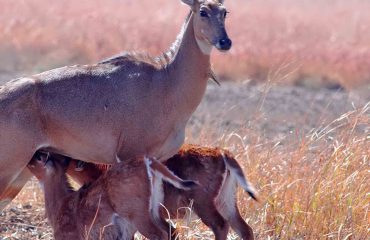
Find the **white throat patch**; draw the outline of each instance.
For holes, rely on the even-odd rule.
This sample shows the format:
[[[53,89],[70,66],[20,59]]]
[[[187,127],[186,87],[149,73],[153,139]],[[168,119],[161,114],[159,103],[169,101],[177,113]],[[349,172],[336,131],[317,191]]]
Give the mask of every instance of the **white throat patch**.
[[[197,43],[199,48],[200,48],[201,52],[206,55],[210,55],[211,51],[213,46],[211,45],[207,42],[203,40],[199,40],[199,39],[195,37]]]

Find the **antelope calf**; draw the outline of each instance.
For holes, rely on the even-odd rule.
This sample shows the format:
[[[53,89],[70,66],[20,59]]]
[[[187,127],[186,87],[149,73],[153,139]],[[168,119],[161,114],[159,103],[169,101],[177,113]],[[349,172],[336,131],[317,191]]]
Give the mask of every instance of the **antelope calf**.
[[[214,233],[217,240],[226,240],[230,225],[235,232],[243,239],[254,239],[252,228],[243,220],[237,207],[236,188],[238,183],[253,199],[257,200],[256,194],[254,189],[246,179],[240,166],[231,153],[219,148],[210,148],[191,145],[186,145],[174,156],[166,161],[165,165],[178,176],[181,178],[190,179],[199,182],[200,187],[185,191],[176,188],[164,182],[164,205],[172,218],[183,217],[179,209],[190,205],[193,200],[193,207],[196,214],[200,217],[204,224],[210,227]],[[162,214],[166,214],[163,210]]]
[[[158,188],[157,182],[168,181],[180,188],[187,189],[196,184],[191,181],[184,181],[171,173],[166,167],[154,159],[141,159],[129,160],[118,164],[89,185],[81,188],[77,191],[73,191],[66,177],[66,172],[70,159],[57,155],[48,155],[41,153],[37,153],[28,165],[31,172],[39,179],[43,186],[45,198],[46,215],[54,231],[55,240],[102,239],[133,239],[134,233],[138,230],[141,234],[150,239],[168,239],[168,235],[164,228],[164,220],[158,218],[159,212],[158,194],[162,192]]]
[[[198,182],[200,187],[185,191],[177,188],[165,182],[163,187],[164,195],[164,199],[158,199],[163,203],[167,210],[161,212],[162,218],[168,217],[168,211],[171,218],[183,217],[184,212],[178,210],[190,206],[191,201],[193,201],[193,207],[195,212],[207,226],[209,226],[213,231],[217,240],[226,239],[230,225],[235,232],[243,239],[254,239],[252,228],[244,221],[240,214],[237,206],[236,191],[237,183],[254,199],[257,200],[256,194],[252,186],[246,179],[240,166],[231,153],[219,148],[210,148],[193,145],[184,145],[179,152],[164,163],[171,171],[181,178],[186,179],[190,179]],[[101,167],[88,163],[84,164],[83,169],[79,172],[73,171],[76,165],[76,161],[72,165],[68,172],[78,182],[94,181],[94,177],[88,180],[89,176],[97,175],[102,172]],[[163,188],[158,187],[159,190]],[[163,196],[163,194],[158,195]]]

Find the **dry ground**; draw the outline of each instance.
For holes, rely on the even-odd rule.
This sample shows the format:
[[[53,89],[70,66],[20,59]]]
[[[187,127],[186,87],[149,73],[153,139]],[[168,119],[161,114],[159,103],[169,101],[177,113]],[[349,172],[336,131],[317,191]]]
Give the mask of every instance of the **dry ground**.
[[[311,89],[296,87],[285,87],[269,85],[254,86],[246,83],[232,83],[224,84],[220,87],[210,83],[206,96],[190,122],[187,134],[187,142],[228,148],[236,154],[250,181],[254,183],[261,196],[261,203],[255,203],[243,193],[239,192],[239,205],[244,217],[254,229],[258,239],[369,239],[370,219],[370,110],[365,100],[358,99],[341,90]],[[32,181],[12,204],[0,216],[0,239],[51,239],[51,233],[44,216],[42,195],[36,182]],[[212,239],[212,233],[197,220],[185,220],[179,222],[184,239]],[[238,239],[233,232],[228,239]]]

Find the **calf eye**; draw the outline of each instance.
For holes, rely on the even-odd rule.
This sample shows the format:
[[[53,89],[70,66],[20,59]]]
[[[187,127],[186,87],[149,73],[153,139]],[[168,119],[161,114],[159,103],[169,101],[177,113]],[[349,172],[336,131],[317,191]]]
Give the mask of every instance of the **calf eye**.
[[[208,17],[208,15],[206,11],[202,10],[200,12],[200,16],[203,17]]]

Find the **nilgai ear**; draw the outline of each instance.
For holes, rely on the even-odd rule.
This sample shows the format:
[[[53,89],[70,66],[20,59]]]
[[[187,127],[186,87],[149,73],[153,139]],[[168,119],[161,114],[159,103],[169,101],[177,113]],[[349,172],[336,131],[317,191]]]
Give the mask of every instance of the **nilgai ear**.
[[[184,4],[189,5],[191,7],[195,6],[194,5],[194,2],[197,0],[181,0]]]

